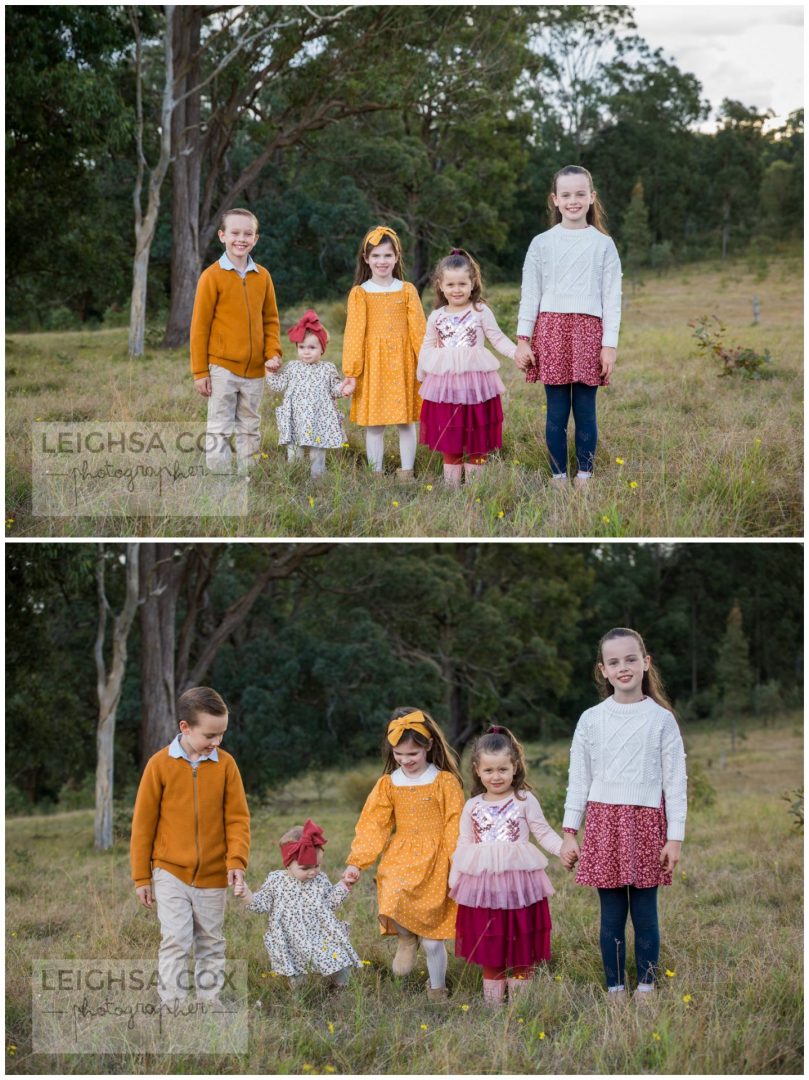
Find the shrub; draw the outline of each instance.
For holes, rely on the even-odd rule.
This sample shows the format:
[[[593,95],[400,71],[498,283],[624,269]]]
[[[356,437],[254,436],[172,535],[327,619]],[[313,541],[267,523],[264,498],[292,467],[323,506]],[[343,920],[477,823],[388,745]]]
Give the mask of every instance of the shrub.
[[[801,787],[790,792],[785,792],[782,797],[785,801],[789,803],[788,812],[793,816],[792,828],[802,836],[804,832],[804,790],[802,785]]]
[[[784,702],[782,697],[780,683],[776,680],[770,680],[754,687],[752,696],[754,713],[762,718],[763,723],[767,725],[773,718],[781,714],[784,710]]]
[[[727,328],[716,315],[705,315],[687,324],[693,329],[700,353],[712,356],[721,362],[720,377],[729,376],[739,371],[744,379],[757,380],[771,377],[771,373],[765,367],[773,361],[768,350],[758,354],[753,348],[729,347],[722,341]]]
[[[369,776],[368,772],[357,770],[345,773],[340,786],[344,798],[354,810],[361,811],[379,773]]]
[[[31,814],[33,810],[32,804],[20,789],[13,785],[7,785],[5,791],[5,811],[7,817],[21,816]]]
[[[95,775],[89,772],[83,779],[79,781],[71,777],[61,788],[58,797],[58,810],[67,811],[93,808],[95,804]]]
[[[688,805],[689,809],[707,808],[714,804],[716,800],[716,790],[710,780],[707,771],[701,763],[694,761],[688,763]]]

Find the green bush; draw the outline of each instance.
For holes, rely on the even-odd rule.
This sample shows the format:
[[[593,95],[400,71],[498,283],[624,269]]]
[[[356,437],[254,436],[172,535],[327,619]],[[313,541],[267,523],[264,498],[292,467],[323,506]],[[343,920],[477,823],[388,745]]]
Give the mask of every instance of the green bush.
[[[716,802],[716,790],[710,780],[706,769],[701,763],[694,761],[688,763],[688,809],[695,809],[708,808]]]
[[[346,773],[343,778],[340,787],[343,797],[353,810],[361,811],[370,792],[378,776],[378,772],[370,775],[367,771],[355,770]]]
[[[71,777],[61,788],[58,797],[58,810],[67,811],[93,808],[95,804],[95,775],[89,772],[83,779],[77,780]]]
[[[27,815],[33,812],[32,804],[20,789],[13,785],[8,784],[5,790],[5,807],[6,817],[11,817]]]
[[[789,803],[788,812],[793,816],[792,828],[802,836],[804,832],[804,790],[802,785],[801,787],[792,791],[785,792],[782,798]]]
[[[756,715],[761,717],[765,725],[784,711],[784,704],[780,684],[777,680],[770,680],[754,687],[752,692],[753,710]]]
[[[759,354],[753,348],[737,346],[729,347],[722,341],[727,328],[716,315],[705,315],[687,324],[693,328],[699,351],[714,357],[721,362],[720,377],[731,376],[738,371],[746,379],[759,380],[771,377],[771,373],[766,367],[773,362],[768,349]]]

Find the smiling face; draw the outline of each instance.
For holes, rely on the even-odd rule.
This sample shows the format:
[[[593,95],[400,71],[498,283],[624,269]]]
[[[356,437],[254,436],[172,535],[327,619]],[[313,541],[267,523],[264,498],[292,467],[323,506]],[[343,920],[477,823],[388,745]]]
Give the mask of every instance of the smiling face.
[[[219,716],[200,712],[196,714],[194,725],[190,725],[187,721],[183,720],[179,722],[180,735],[183,748],[191,759],[195,760],[201,756],[210,754],[212,750],[220,746],[228,726],[228,715]]]
[[[399,767],[400,766],[407,777],[412,778],[419,776],[426,770],[428,764],[427,755],[434,742],[431,738],[426,746],[420,746],[413,739],[403,738],[392,750],[393,757]]]
[[[372,248],[368,254],[363,256],[371,271],[372,279],[376,284],[387,285],[391,283],[396,262],[396,253],[392,241],[385,239],[377,246]]]
[[[315,866],[309,867],[302,867],[296,860],[292,860],[286,868],[287,872],[295,879],[302,882],[312,880],[319,874],[323,857],[323,850],[317,850],[317,862]]]
[[[496,753],[481,753],[475,766],[475,770],[486,790],[487,795],[497,799],[513,793],[513,781],[516,770],[511,755],[506,749]]]
[[[246,264],[248,255],[255,245],[258,239],[258,231],[253,218],[243,214],[234,214],[227,215],[224,224],[224,229],[219,230],[218,235],[220,240],[225,246],[226,253],[234,265],[242,266]]]
[[[313,364],[318,362],[323,354],[319,339],[314,333],[307,333],[302,341],[297,343],[297,358],[304,363],[309,364]]]
[[[639,701],[643,699],[642,683],[644,673],[649,670],[651,660],[649,656],[644,656],[635,638],[630,636],[620,636],[604,642],[599,670],[613,688],[615,700],[622,703],[630,703]]]
[[[468,304],[472,291],[473,286],[468,270],[462,269],[448,270],[442,274],[439,287],[450,308],[462,309]]]
[[[562,175],[557,179],[555,192],[551,195],[553,202],[561,214],[563,226],[582,228],[587,226],[587,213],[595,198],[595,193],[591,188],[586,174],[574,174]]]

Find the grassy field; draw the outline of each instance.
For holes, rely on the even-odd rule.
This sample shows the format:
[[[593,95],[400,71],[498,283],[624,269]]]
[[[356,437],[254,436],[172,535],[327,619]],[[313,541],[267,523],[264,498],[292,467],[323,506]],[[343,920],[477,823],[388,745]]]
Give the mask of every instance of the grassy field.
[[[6,1069],[16,1073],[298,1073],[801,1074],[803,1070],[802,836],[796,835],[783,793],[802,784],[802,720],[797,715],[766,729],[751,729],[733,756],[725,732],[685,732],[691,777],[705,777],[716,791],[716,803],[691,809],[682,859],[671,888],[661,889],[662,967],[675,974],[664,978],[657,1002],[647,1011],[631,1006],[619,1014],[607,1005],[602,991],[595,891],[575,884],[554,859],[549,870],[558,894],[552,899],[554,959],[517,1006],[493,1015],[482,1007],[479,970],[451,957],[449,966],[450,1006],[427,1005],[421,972],[399,981],[389,973],[392,944],[377,935],[372,877],[365,874],[344,907],[358,954],[369,962],[342,994],[329,993],[317,979],[297,994],[267,970],[261,917],[243,915],[231,900],[225,922],[229,956],[247,958],[250,1007],[250,1051],[242,1057],[130,1057],[47,1056],[31,1053],[31,961],[38,958],[155,956],[159,937],[156,916],[137,905],[129,880],[126,844],[102,856],[92,851],[92,814],[88,811],[7,821],[6,994]],[[351,776],[309,776],[293,782],[253,815],[252,886],[278,865],[276,842],[282,830],[310,815],[325,827],[329,840],[326,868],[336,880],[352,834],[357,792],[369,788],[377,773],[370,764]],[[531,773],[551,823],[559,828],[559,773]],[[552,763],[565,761],[567,743],[541,747]]]
[[[764,260],[683,268],[648,280],[634,293],[628,282],[617,373],[611,387],[599,393],[600,440],[596,476],[586,494],[552,492],[544,445],[544,392],[527,384],[511,362],[502,364],[506,386],[504,444],[477,484],[456,493],[441,486],[441,455],[419,448],[416,485],[402,487],[391,477],[373,482],[366,469],[362,429],[349,425],[349,449],[330,452],[326,478],[313,485],[303,465],[288,466],[277,442],[272,396],[264,395],[263,457],[252,480],[246,517],[33,517],[31,511],[31,426],[33,421],[204,421],[205,405],[193,392],[185,351],[150,350],[138,363],[127,358],[125,329],[7,336],[6,527],[9,536],[297,536],[391,537],[802,536],[802,270],[798,252]],[[717,377],[718,367],[697,354],[688,321],[713,312],[727,322],[729,342],[772,352],[774,377],[764,383]],[[502,326],[512,333],[518,302],[517,286],[497,286],[489,297]],[[328,356],[339,363],[344,306],[328,302],[318,308],[334,339]],[[752,296],[761,299],[761,324],[752,327]],[[385,465],[391,473],[397,461],[391,432]],[[304,302],[282,316],[284,327],[297,318]]]

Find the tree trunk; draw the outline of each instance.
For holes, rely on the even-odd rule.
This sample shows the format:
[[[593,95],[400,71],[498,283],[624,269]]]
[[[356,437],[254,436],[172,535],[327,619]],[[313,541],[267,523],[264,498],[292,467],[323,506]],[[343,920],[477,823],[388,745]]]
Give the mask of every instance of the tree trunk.
[[[128,348],[130,357],[139,357],[143,355],[145,342],[145,326],[148,272],[151,237],[147,246],[142,246],[138,237],[138,251],[135,257],[133,268],[133,283],[131,297]]]
[[[201,272],[202,255],[199,240],[200,183],[201,169],[201,140],[200,39],[202,12],[197,5],[178,8],[177,32],[174,38],[174,61],[176,97],[180,99],[172,117],[172,209],[171,292],[170,307],[163,345],[167,348],[177,348],[188,342],[190,324],[197,282]]]
[[[177,546],[169,543],[144,543],[141,552],[141,590],[143,598],[140,615],[141,635],[140,663],[142,716],[139,751],[141,770],[152,755],[170,743],[176,733],[175,635],[177,603],[184,574],[185,560],[176,559]]]

